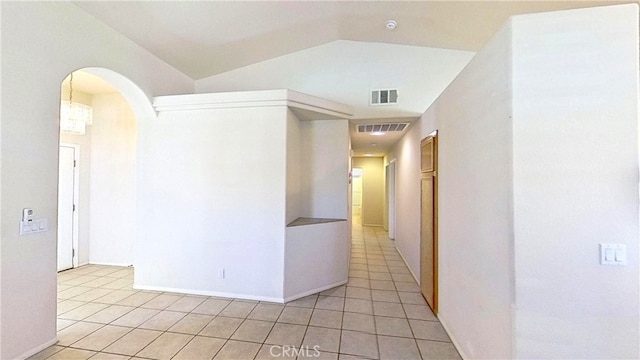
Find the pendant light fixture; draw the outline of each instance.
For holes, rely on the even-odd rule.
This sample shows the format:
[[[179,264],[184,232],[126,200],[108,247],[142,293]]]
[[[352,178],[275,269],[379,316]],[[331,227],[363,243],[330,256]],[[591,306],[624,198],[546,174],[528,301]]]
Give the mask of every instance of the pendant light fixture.
[[[60,128],[62,132],[83,135],[86,133],[86,126],[92,124],[92,107],[77,102],[73,103],[73,78],[74,74],[73,71],[70,75],[69,88],[69,100],[61,100],[60,117]]]

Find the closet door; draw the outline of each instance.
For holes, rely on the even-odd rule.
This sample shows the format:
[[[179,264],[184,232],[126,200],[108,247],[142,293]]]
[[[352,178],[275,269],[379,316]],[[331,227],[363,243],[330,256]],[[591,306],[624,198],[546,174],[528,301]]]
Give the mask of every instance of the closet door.
[[[438,282],[437,273],[437,140],[436,136],[430,136],[421,141],[421,263],[420,286],[422,294],[433,311],[437,313],[437,286]]]

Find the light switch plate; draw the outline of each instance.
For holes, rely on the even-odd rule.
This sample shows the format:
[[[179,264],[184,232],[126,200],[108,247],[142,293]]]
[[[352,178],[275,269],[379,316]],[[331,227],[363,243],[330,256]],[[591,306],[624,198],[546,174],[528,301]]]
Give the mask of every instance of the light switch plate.
[[[615,265],[619,266],[622,265],[627,265],[626,245],[622,244],[599,244],[600,248],[600,265]]]

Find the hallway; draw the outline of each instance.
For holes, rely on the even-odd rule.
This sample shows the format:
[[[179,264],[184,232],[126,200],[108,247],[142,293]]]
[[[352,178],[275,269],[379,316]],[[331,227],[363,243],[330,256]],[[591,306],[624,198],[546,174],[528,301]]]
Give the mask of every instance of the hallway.
[[[454,359],[460,358],[441,325],[427,306],[405,264],[382,228],[354,225],[349,282],[345,285],[285,304],[212,297],[133,290],[133,268],[90,265],[58,273],[58,344],[47,348],[29,359],[266,359],[270,358],[367,359]]]

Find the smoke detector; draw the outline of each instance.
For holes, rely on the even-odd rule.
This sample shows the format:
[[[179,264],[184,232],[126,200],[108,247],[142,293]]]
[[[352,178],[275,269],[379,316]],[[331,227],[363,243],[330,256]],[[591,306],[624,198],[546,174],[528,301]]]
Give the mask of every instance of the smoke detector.
[[[394,20],[387,20],[385,23],[385,27],[389,30],[394,30],[397,26],[397,22]]]

